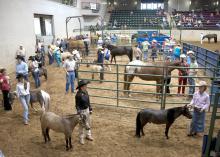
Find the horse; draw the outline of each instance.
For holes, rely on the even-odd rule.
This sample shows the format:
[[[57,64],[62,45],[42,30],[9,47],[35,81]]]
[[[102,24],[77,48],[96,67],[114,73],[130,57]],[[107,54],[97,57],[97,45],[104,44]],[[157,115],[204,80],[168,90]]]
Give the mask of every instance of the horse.
[[[214,38],[214,42],[217,43],[217,34],[208,34],[204,36],[203,36],[202,40],[204,40],[206,37],[208,39],[208,43],[210,43],[210,41],[213,37]]]
[[[50,103],[50,95],[46,92],[42,90],[38,89],[34,90],[31,90],[30,93],[30,104],[32,108],[36,111],[36,110],[33,105],[34,103],[38,102],[43,111],[49,111]],[[17,96],[17,94],[15,90],[14,92],[10,92],[9,95],[9,100],[12,105],[14,101]]]
[[[79,51],[82,52],[82,56],[84,56],[86,50],[85,49],[85,45],[83,40],[79,40],[69,39],[68,42],[68,51],[71,52],[74,50],[74,49]]]
[[[34,103],[38,102],[43,111],[49,111],[50,103],[50,95],[46,92],[42,90],[38,89],[30,91],[30,104],[32,108],[36,111],[36,110],[33,105]]]
[[[145,63],[139,60],[135,60],[131,62],[130,62],[125,66],[124,73],[124,94],[129,93],[130,85],[130,83],[134,78],[136,76],[143,80],[150,81],[156,81],[157,84],[161,84],[161,86],[157,85],[156,88],[156,94],[157,92],[156,98],[160,97],[159,96],[158,93],[162,93],[162,86],[163,82],[166,78],[165,79],[166,75],[170,75],[173,70],[177,69],[177,67],[173,67],[174,66],[181,66],[181,62],[179,61],[177,61],[169,63],[161,62],[163,63]],[[153,75],[158,75],[156,76],[151,76]],[[168,67],[171,66],[173,66],[172,67]],[[145,74],[147,75],[142,75]],[[167,74],[166,73],[167,71]]]
[[[73,148],[71,140],[73,130],[78,123],[84,128],[89,131],[90,127],[87,121],[86,120],[86,116],[83,114],[75,114],[64,116],[62,117],[52,112],[43,112],[43,113],[40,118],[42,132],[44,139],[45,143],[46,143],[52,140],[51,139],[49,135],[49,130],[51,129],[57,132],[65,133],[66,147],[67,152],[68,150]]]
[[[182,115],[190,119],[192,118],[192,116],[187,106],[186,104],[185,106],[181,107],[177,107],[164,110],[145,109],[144,109],[139,112],[138,113],[136,119],[136,137],[141,137],[141,133],[140,135],[141,132],[143,137],[145,135],[143,130],[144,126],[148,123],[161,124],[166,124],[165,135],[168,140],[169,138],[168,133],[171,126],[178,117]]]
[[[114,57],[115,65],[116,63],[116,56],[118,56],[127,55],[130,61],[130,63],[133,59],[133,51],[132,47],[126,46],[122,46],[118,47],[110,44],[105,45],[105,44],[102,46],[106,46],[111,52],[111,64]]]

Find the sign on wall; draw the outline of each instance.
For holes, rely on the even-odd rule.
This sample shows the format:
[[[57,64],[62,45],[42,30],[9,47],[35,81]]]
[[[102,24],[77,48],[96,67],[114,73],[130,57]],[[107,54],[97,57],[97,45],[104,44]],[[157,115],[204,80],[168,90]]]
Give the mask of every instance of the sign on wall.
[[[97,9],[96,4],[97,3],[90,3],[90,9],[95,10]]]

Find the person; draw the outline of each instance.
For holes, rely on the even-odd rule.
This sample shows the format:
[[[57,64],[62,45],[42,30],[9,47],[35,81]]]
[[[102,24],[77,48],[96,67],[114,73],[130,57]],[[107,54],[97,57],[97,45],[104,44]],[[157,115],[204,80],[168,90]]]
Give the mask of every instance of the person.
[[[148,55],[148,48],[150,47],[147,47],[151,45],[150,44],[148,41],[144,41],[143,43],[142,41],[142,45],[143,49],[142,48],[144,56],[144,61],[147,61]]]
[[[187,83],[187,79],[186,77],[188,74],[188,69],[186,69],[188,66],[189,68],[189,66],[186,61],[186,55],[184,54],[182,54],[180,55],[181,67],[185,68],[181,70],[179,70],[178,76],[179,74],[178,83],[179,83],[178,86],[179,84],[178,89],[177,96],[180,96],[181,88],[182,90],[182,95],[186,94],[185,93],[185,87]]]
[[[191,63],[191,57],[194,56],[194,52],[192,51],[188,51],[187,54],[187,64],[190,65]]]
[[[9,111],[12,110],[11,104],[9,100],[9,94],[11,86],[10,85],[10,79],[8,75],[7,77],[7,72],[5,68],[1,69],[0,70],[0,87],[3,95],[4,109],[5,111]]]
[[[152,40],[152,53],[151,54],[152,62],[155,62],[155,58],[157,58],[157,41],[156,40]]]
[[[139,49],[138,45],[135,45],[134,53],[137,60],[142,60],[142,52],[140,48]]]
[[[175,47],[173,55],[173,60],[178,60],[176,59],[180,60],[181,50],[180,44],[179,44]]]
[[[170,94],[170,86],[171,80],[171,76],[168,75],[170,74],[168,74],[164,81],[164,84],[165,82],[167,86],[166,87],[166,93]],[[171,61],[171,57],[169,56],[167,56],[165,62],[167,64],[169,64]]]
[[[73,56],[73,60],[74,59],[76,63],[75,70],[75,79],[79,78],[78,77],[78,75],[77,71],[79,68],[79,64],[81,59],[79,51],[78,51],[74,49],[72,52]]]
[[[53,50],[51,45],[48,45],[48,53],[49,65],[53,64],[54,61]]]
[[[195,91],[195,78],[197,75],[198,69],[195,68],[198,68],[198,65],[196,61],[194,56],[192,57],[191,58],[191,62],[189,70],[189,74],[188,83],[190,85],[189,88],[189,97],[187,98],[191,98],[193,94]]]
[[[58,37],[55,43],[56,47],[60,47],[59,46],[61,42],[61,41]]]
[[[64,94],[68,94],[69,88],[70,84],[71,86],[71,92],[74,93],[74,89],[75,73],[76,65],[76,61],[74,60],[72,55],[69,55],[67,59],[65,61],[63,65],[63,67],[66,73],[66,93]]]
[[[105,61],[106,61],[108,65],[106,66],[110,69],[108,70],[111,71],[111,65],[109,65],[110,63],[110,59],[111,53],[109,49],[108,50],[107,46],[104,46],[104,55]]]
[[[97,47],[101,47],[103,45],[103,41],[101,37],[100,36],[97,42]]]
[[[100,46],[98,48],[97,58],[97,62],[102,68],[100,74],[100,84],[104,79],[104,53],[103,48],[104,47]]]
[[[194,93],[193,98],[190,103],[191,104],[188,104],[189,107],[193,107],[193,114],[191,123],[190,127],[190,131],[188,135],[189,136],[200,135],[204,132],[205,124],[205,111],[208,110],[210,104],[210,100],[209,95],[206,91],[207,89],[207,83],[204,81],[200,81],[199,84],[199,89],[198,91]]]
[[[17,59],[16,70],[16,77],[18,74],[22,74],[23,75],[25,80],[28,81],[28,65],[23,61],[23,57],[18,55],[16,58]]]
[[[62,39],[61,40],[59,46],[62,50],[64,53],[67,49],[67,44],[66,40]]]
[[[54,54],[55,61],[57,62],[57,66],[60,67],[62,64],[61,57],[61,53],[59,47],[56,47],[53,52]]]
[[[40,87],[41,83],[40,80],[39,65],[38,61],[34,59],[36,58],[32,56],[31,57],[30,55],[29,60],[31,60],[31,64],[30,64],[32,75],[34,79],[35,83],[35,87],[37,88]]]
[[[24,124],[26,125],[30,124],[28,123],[29,119],[28,117],[29,113],[28,108],[30,100],[30,83],[25,80],[23,75],[22,74],[18,74],[16,78],[17,78],[18,82],[16,86],[16,89],[17,95],[23,108],[24,112],[23,111],[23,116]]]
[[[75,97],[75,106],[78,114],[84,114],[86,115],[86,119],[90,126],[91,123],[90,120],[90,114],[92,114],[92,107],[91,107],[89,95],[87,89],[87,84],[91,82],[88,81],[83,80],[79,81],[78,86],[76,89],[78,90]],[[84,139],[86,134],[86,139],[90,141],[92,141],[94,140],[91,133],[91,129],[87,130],[86,130],[81,126],[79,126],[79,136],[80,144],[84,145]]]
[[[35,54],[36,54],[34,58],[36,58],[34,59],[38,62],[40,69],[43,65],[44,67],[44,63],[43,59],[44,61],[42,53],[40,51],[36,51]]]
[[[24,49],[23,45],[20,45],[18,50],[16,52],[16,57],[19,56],[21,56],[23,61],[25,62],[26,52],[25,47]]]
[[[200,33],[200,40],[201,46],[203,43],[203,35],[204,37],[203,33]]]

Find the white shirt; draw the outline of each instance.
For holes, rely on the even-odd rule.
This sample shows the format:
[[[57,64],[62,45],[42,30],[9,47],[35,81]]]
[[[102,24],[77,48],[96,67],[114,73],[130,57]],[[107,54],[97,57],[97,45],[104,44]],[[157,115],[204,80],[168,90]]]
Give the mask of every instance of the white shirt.
[[[20,49],[20,47],[16,52],[16,56],[19,55],[23,57],[27,56],[26,55],[26,51],[25,48]]]
[[[29,90],[30,92],[30,84],[31,83],[27,82],[27,88],[25,91],[24,84],[24,83],[19,82],[18,84],[17,82],[16,90],[18,97],[23,96],[30,94]]]
[[[36,60],[31,62],[33,63],[31,64],[33,69],[35,72],[39,71],[39,65],[37,61]]]
[[[209,107],[210,103],[210,99],[208,93],[205,92],[201,93],[198,91],[194,93],[193,98],[190,104],[195,106],[196,107],[200,109],[207,110]]]
[[[75,69],[76,64],[75,60],[71,60],[67,59],[68,60],[65,60],[63,67],[66,68],[67,71],[74,71]]]

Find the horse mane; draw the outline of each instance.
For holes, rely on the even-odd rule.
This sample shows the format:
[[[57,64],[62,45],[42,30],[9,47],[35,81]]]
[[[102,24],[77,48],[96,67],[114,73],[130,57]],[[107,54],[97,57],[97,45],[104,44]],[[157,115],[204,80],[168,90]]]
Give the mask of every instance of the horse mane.
[[[62,118],[69,119],[70,119],[76,116],[77,115],[79,114],[70,114],[62,116]]]
[[[177,117],[181,115],[182,111],[182,107],[176,107],[168,109],[167,110],[167,120],[170,122],[174,122],[174,121]],[[177,112],[178,111],[180,112]]]

